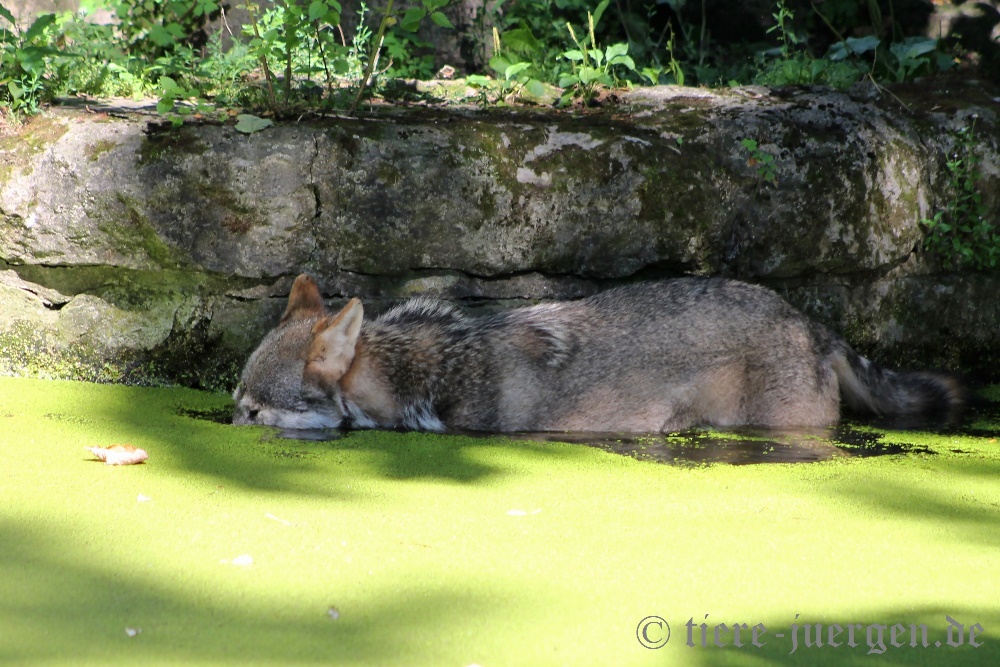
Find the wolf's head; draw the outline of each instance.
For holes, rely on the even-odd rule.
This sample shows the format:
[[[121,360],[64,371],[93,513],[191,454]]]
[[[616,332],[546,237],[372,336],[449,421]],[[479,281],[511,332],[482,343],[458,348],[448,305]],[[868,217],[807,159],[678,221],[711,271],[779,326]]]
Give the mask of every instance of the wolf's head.
[[[233,422],[237,424],[263,424],[289,428],[336,428],[343,419],[343,412],[339,404],[313,385],[304,386],[302,380],[314,326],[325,321],[327,313],[315,281],[307,275],[300,275],[293,285],[287,307],[277,327],[268,334],[251,356],[243,370],[239,384],[234,394],[236,405]]]

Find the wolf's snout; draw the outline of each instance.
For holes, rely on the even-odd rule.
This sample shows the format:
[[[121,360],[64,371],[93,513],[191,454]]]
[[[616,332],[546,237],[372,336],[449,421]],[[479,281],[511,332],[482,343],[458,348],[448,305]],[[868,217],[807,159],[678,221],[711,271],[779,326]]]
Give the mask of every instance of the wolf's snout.
[[[236,425],[244,425],[256,423],[259,412],[257,409],[247,409],[240,406],[237,406],[234,412],[232,423]]]

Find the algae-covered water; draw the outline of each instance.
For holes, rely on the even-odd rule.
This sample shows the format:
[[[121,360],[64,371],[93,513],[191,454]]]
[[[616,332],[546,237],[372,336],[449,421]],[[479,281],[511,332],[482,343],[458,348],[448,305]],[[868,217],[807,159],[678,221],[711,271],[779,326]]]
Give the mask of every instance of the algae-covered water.
[[[705,665],[1000,664],[1000,424],[990,410],[945,433],[872,431],[893,453],[881,456],[838,456],[810,463],[664,465],[583,445],[494,438],[356,431],[332,441],[281,438],[271,429],[233,426],[198,417],[229,409],[229,397],[201,392],[0,378],[0,664],[25,665],[483,665]],[[84,447],[132,444],[150,453],[145,464],[120,468],[97,463]]]

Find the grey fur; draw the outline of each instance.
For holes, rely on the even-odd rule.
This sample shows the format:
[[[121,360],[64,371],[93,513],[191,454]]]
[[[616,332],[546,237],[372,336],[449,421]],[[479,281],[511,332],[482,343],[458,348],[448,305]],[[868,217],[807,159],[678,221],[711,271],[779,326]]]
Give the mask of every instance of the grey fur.
[[[349,370],[333,372],[326,356],[335,352],[319,345],[332,318],[305,320],[313,336],[303,335],[295,320],[282,324],[265,340],[247,363],[238,393],[237,422],[268,422],[263,407],[317,413],[316,420],[346,419],[356,427],[401,427],[420,430],[464,429],[496,432],[565,431],[673,432],[696,426],[825,426],[839,419],[841,392],[853,408],[884,414],[911,414],[952,408],[961,403],[961,388],[948,376],[885,370],[856,354],[846,342],[800,313],[768,289],[735,281],[715,278],[686,278],[617,288],[583,300],[545,304],[471,319],[451,307],[418,298],[362,324],[356,344],[347,351]],[[337,318],[362,317],[359,302],[353,312],[346,308]],[[257,405],[256,419],[247,419],[249,405]]]

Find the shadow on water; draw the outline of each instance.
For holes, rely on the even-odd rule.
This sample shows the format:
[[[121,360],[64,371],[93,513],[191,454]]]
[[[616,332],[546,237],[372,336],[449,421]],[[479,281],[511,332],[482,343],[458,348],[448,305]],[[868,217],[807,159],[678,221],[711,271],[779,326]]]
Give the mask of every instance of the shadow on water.
[[[752,427],[709,430],[694,430],[669,434],[628,434],[604,432],[525,432],[502,435],[473,432],[460,432],[455,434],[486,438],[506,437],[512,441],[554,442],[585,445],[647,461],[684,465],[708,463],[749,464],[815,462],[841,457],[867,457],[900,454],[935,454],[933,450],[921,445],[885,441],[885,431],[915,431],[967,437],[996,437],[1000,431],[1000,403],[990,403],[969,409],[960,421],[929,418],[863,418],[846,419],[833,428],[795,429],[775,429]],[[349,432],[332,429],[278,429],[270,438],[317,441],[330,441],[349,436]],[[183,416],[230,424],[232,414],[230,409],[213,410],[181,410]],[[982,424],[994,424],[993,430]]]

